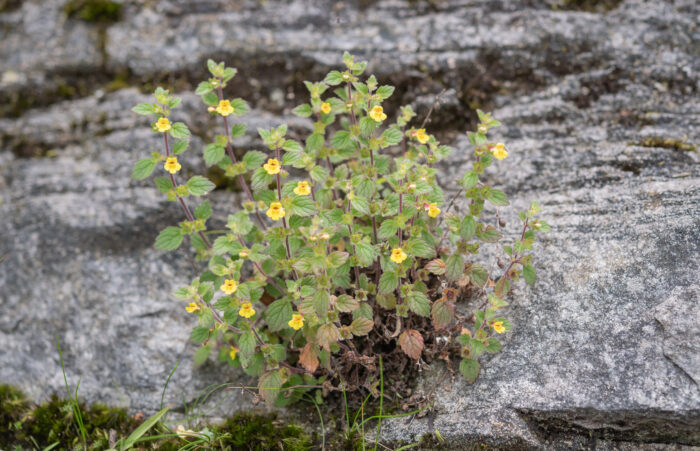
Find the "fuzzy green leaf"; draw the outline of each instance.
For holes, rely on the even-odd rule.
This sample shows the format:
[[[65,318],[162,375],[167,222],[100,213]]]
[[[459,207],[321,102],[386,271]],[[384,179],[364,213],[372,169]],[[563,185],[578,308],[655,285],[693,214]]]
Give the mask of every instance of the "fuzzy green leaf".
[[[155,167],[155,162],[151,159],[142,159],[137,162],[134,167],[132,173],[132,178],[135,180],[141,180],[151,175]]]
[[[462,256],[459,254],[452,254],[448,259],[446,263],[446,270],[445,274],[450,281],[455,281],[459,280],[462,276],[464,272],[464,262]]]
[[[463,359],[460,363],[460,371],[464,377],[470,384],[474,383],[478,376],[480,369],[479,363],[475,360],[471,359]]]
[[[351,325],[351,331],[353,335],[358,336],[364,336],[368,334],[374,327],[374,322],[370,319],[361,317],[354,320]]]
[[[292,319],[293,310],[290,302],[284,299],[280,299],[275,301],[269,305],[265,313],[265,317],[268,327],[273,331],[278,331],[285,327],[288,321]]]
[[[206,146],[204,150],[204,159],[207,166],[211,166],[219,163],[223,158],[225,154],[225,150],[224,146],[215,143],[211,143]]]
[[[406,296],[407,304],[410,310],[417,314],[421,316],[428,317],[431,312],[431,307],[430,302],[424,293],[417,291],[413,291]]]
[[[189,191],[192,195],[199,196],[206,194],[211,191],[215,188],[215,184],[206,178],[202,176],[194,176],[188,180],[187,185]]]
[[[178,248],[182,242],[183,238],[183,234],[180,228],[170,226],[172,227],[168,227],[161,232],[156,239],[155,244],[155,248],[159,250],[170,251]]]
[[[188,139],[190,136],[190,131],[184,123],[180,122],[173,123],[170,132],[173,137],[177,139]]]

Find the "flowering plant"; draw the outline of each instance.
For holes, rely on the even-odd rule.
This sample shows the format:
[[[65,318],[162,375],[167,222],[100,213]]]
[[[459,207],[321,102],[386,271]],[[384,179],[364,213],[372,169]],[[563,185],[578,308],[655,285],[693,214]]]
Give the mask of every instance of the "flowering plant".
[[[155,89],[155,103],[137,105],[134,112],[155,117],[151,129],[162,136],[163,150],[137,162],[132,177],[143,180],[160,164],[168,175],[154,178],[158,189],[183,209],[186,220],[159,233],[155,248],[174,251],[187,235],[200,260],[208,261],[207,269],[188,286],[175,290],[174,297],[187,303],[185,309],[199,318],[190,340],[201,345],[194,357],[196,365],[204,362],[215,349],[220,359],[258,378],[261,395],[268,401],[284,404],[301,397],[301,390],[283,390],[287,387],[324,386],[324,390],[365,388],[374,392],[378,378],[377,359],[382,356],[385,368],[402,369],[433,358],[460,358],[459,370],[470,383],[478,377],[480,355],[501,350],[499,335],[511,330],[511,324],[502,314],[512,283],[522,278],[530,285],[536,280],[530,252],[537,232],[550,227],[537,217],[537,202],[520,215],[522,230],[513,244],[503,247],[508,259],[497,276],[476,261],[481,245],[501,241],[502,219],[491,225],[481,220],[487,203],[498,208],[509,204],[505,194],[479,180],[487,167],[509,155],[504,145],[488,141],[488,130],[501,124],[480,110],[477,131],[467,133],[476,157],[472,167],[459,181],[469,209],[463,216],[450,212],[456,196],[447,204],[435,165],[452,151],[425,130],[426,117],[420,126],[412,125],[415,114],[410,106],[401,107],[393,121],[381,105],[395,91],[372,76],[362,80],[366,65],[345,52],[345,71],[331,71],[322,82],[305,82],[311,101],[294,108],[295,115],[313,119],[313,131],[303,142],[289,137],[287,125],[258,130],[266,151],[250,150],[240,157],[233,149],[233,140],[246,132],[246,124],[230,121],[250,109],[243,99],[227,99],[223,92],[237,70],[209,60],[210,77],[196,88],[211,115],[219,118],[224,132],[202,150],[206,165],[216,166],[238,181],[247,199],[240,210],[228,216],[226,231],[208,230],[213,208],[206,200],[191,211],[188,198],[203,196],[216,186],[202,175],[179,184],[176,177],[182,168],[177,156],[188,150],[190,133],[185,124],[168,119],[181,101],[162,88]],[[479,307],[463,315],[456,306],[461,303]]]

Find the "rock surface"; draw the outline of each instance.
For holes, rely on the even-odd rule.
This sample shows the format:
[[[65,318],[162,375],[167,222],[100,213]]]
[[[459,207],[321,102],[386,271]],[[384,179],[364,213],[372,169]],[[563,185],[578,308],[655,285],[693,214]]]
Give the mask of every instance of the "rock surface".
[[[59,336],[70,383],[89,401],[103,401],[149,412],[159,409],[162,388],[177,359],[179,363],[164,398],[182,412],[210,383],[246,384],[252,382],[212,363],[195,370],[191,364],[192,347],[186,344],[192,322],[168,293],[195,273],[185,251],[163,254],[150,247],[158,230],[181,219],[174,205],[162,201],[150,184],[129,182],[131,163],[159,145],[142,120],[128,110],[146,97],[135,90],[115,87],[159,82],[186,91],[203,76],[203,60],[212,55],[240,68],[235,90],[258,108],[245,119],[250,128],[290,120],[299,132],[309,125],[285,115],[303,93],[299,80],[322,77],[346,49],[369,59],[372,72],[397,86],[395,104],[411,102],[424,114],[440,89],[448,89],[431,125],[457,149],[443,169],[444,188],[450,190],[469,162],[464,130],[473,120],[472,106],[481,105],[505,124],[495,134],[509,144],[510,156],[489,177],[504,188],[518,208],[538,198],[553,229],[536,251],[539,282],[533,290],[520,290],[510,315],[515,326],[501,352],[485,363],[480,378],[471,387],[459,378],[437,386],[435,413],[421,419],[385,421],[383,437],[402,441],[438,430],[456,450],[480,443],[511,449],[642,449],[700,445],[700,277],[700,174],[697,154],[673,146],[700,142],[699,8],[695,1],[653,2],[630,0],[609,3],[610,11],[559,10],[545,0],[408,2],[401,0],[338,3],[201,1],[124,2],[124,19],[112,25],[95,25],[64,17],[62,1],[25,1],[17,9],[0,13],[2,71],[0,89],[4,117],[0,120],[0,256],[10,253],[0,265],[0,382],[17,384],[39,398],[62,388],[63,379],[55,341]],[[192,125],[195,149],[212,136],[211,123],[201,120],[199,100],[186,94],[180,119]],[[250,397],[232,389],[215,414],[250,406]],[[435,364],[418,383],[428,393],[442,377],[444,369]],[[182,166],[198,173],[204,168],[196,152],[189,152]],[[222,212],[232,203],[230,192],[216,191],[213,200]],[[250,133],[240,146],[256,146],[256,138]]]

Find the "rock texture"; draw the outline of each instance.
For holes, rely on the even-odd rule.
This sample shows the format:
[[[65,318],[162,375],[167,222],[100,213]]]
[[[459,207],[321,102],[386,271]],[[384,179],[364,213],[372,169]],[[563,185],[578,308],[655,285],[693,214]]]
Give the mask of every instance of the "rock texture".
[[[10,253],[0,265],[0,382],[18,384],[38,397],[63,388],[55,337],[60,337],[69,380],[89,400],[107,401],[150,412],[159,408],[162,387],[176,360],[180,361],[164,399],[183,411],[209,383],[251,382],[213,363],[193,370],[187,338],[191,323],[168,292],[194,274],[186,252],[162,254],[150,248],[158,229],[179,220],[179,211],[156,194],[149,184],[129,182],[130,164],[159,144],[129,108],[146,97],[133,88],[114,90],[125,85],[162,84],[186,91],[203,76],[203,61],[211,55],[240,67],[235,90],[257,108],[247,119],[251,127],[291,120],[295,131],[303,132],[309,124],[286,116],[302,92],[301,79],[322,77],[346,49],[369,59],[372,72],[397,86],[395,103],[412,102],[424,115],[437,92],[448,89],[431,123],[457,150],[443,169],[444,188],[450,190],[469,162],[464,130],[474,119],[472,107],[480,104],[506,125],[495,132],[509,144],[510,156],[489,177],[505,188],[517,208],[536,198],[554,229],[537,249],[538,286],[519,292],[511,313],[514,326],[503,352],[486,361],[480,379],[471,387],[458,378],[438,386],[434,413],[421,419],[385,421],[382,435],[388,440],[406,440],[438,430],[456,450],[480,444],[511,449],[675,449],[700,444],[700,317],[700,176],[697,153],[682,149],[700,141],[700,53],[699,6],[692,0],[657,2],[634,0],[606,3],[594,13],[573,6],[597,3],[526,0],[413,2],[399,0],[334,3],[201,1],[124,2],[123,20],[111,25],[97,25],[66,18],[60,1],[25,1],[16,9],[0,13],[0,98],[4,103],[0,125],[0,255]],[[193,126],[196,150],[212,135],[211,123],[201,119],[199,100],[186,94],[181,118]],[[232,389],[217,412],[249,407],[250,397]],[[435,364],[418,383],[429,393],[442,377],[444,369]],[[212,197],[222,213],[238,198],[219,190]],[[183,166],[195,172],[204,169],[196,152],[190,152]],[[240,146],[256,146],[252,133]]]

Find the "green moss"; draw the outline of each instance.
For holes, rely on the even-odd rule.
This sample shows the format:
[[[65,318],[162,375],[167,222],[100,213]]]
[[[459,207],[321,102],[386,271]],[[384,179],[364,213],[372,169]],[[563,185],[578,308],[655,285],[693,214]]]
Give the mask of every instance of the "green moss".
[[[622,0],[559,0],[551,6],[554,9],[581,11],[599,13],[603,13],[611,11],[618,7]]]
[[[275,414],[265,415],[256,415],[245,413],[239,413],[227,420],[222,425],[215,427],[216,433],[227,436],[222,438],[222,443],[230,446],[234,449],[256,450],[283,449],[291,451],[299,451],[311,449],[312,445],[310,437],[300,427],[293,425],[285,425],[277,420]]]
[[[21,427],[22,419],[30,409],[30,404],[22,392],[12,387],[4,385],[0,385],[0,444],[6,443],[10,443],[11,438]]]
[[[682,151],[697,151],[697,146],[694,144],[686,142],[683,140],[671,138],[653,137],[649,137],[637,142],[630,143],[630,145],[635,145],[645,147],[651,147],[664,148]]]
[[[122,10],[122,5],[118,3],[108,0],[71,0],[64,6],[64,12],[71,18],[75,18],[94,23],[113,23],[121,20]]]
[[[0,0],[0,13],[4,13],[13,11],[13,10],[17,9],[21,6],[22,2],[21,0]]]

